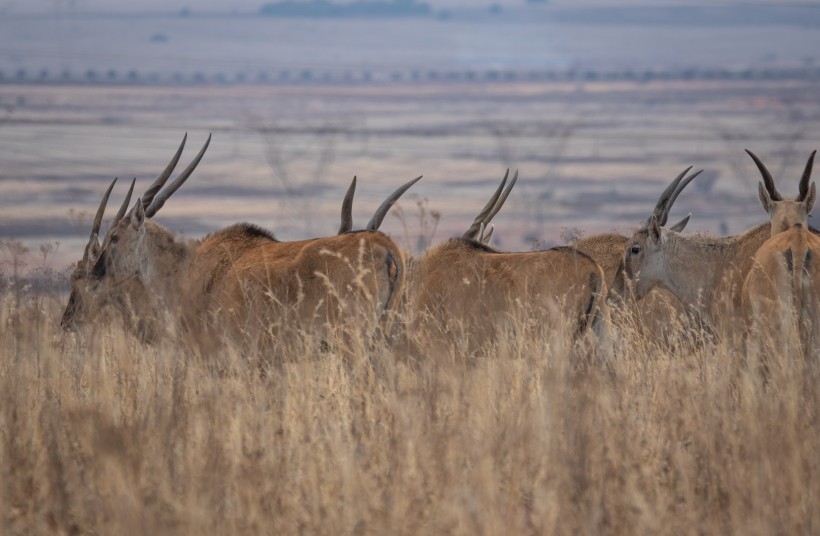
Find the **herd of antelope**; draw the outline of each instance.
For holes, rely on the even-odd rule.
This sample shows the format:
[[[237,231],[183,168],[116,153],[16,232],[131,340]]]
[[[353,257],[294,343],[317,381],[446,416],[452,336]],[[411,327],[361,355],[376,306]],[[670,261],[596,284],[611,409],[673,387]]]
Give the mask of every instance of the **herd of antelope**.
[[[488,245],[493,229],[490,223],[507,199],[519,175],[507,175],[466,232],[412,258],[378,229],[389,209],[421,176],[407,183],[388,196],[363,230],[353,230],[352,207],[356,177],[344,197],[338,235],[284,243],[259,226],[241,222],[196,240],[183,239],[152,220],[167,200],[191,175],[210,144],[210,136],[191,164],[166,187],[183,151],[187,135],[169,164],[131,207],[134,182],[100,242],[101,224],[116,178],[106,190],[93,221],[89,240],[71,278],[71,293],[61,323],[70,330],[114,313],[148,341],[172,329],[208,350],[223,340],[273,351],[295,334],[312,334],[322,342],[350,327],[396,339],[396,331],[424,333],[423,339],[432,345],[468,341],[469,348],[479,348],[504,333],[521,333],[533,327],[575,341],[587,341],[602,355],[609,355],[618,323],[612,320],[616,313],[633,312],[653,337],[663,337],[671,324],[693,319],[718,337],[735,337],[760,350],[814,353],[819,328],[820,238],[807,222],[817,191],[810,179],[815,152],[811,154],[799,183],[799,196],[784,200],[762,160],[747,150],[762,175],[758,193],[769,220],[737,236],[722,237],[682,234],[690,216],[667,228],[670,210],[682,190],[701,173],[684,170],[667,187],[646,220],[632,236],[605,234],[580,239],[567,246],[527,252],[499,252]]]

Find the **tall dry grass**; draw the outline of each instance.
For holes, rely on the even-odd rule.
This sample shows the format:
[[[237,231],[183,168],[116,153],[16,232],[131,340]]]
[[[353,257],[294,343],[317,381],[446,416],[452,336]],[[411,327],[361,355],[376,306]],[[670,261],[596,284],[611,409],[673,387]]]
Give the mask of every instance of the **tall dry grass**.
[[[4,534],[646,534],[803,534],[820,532],[819,364],[788,353],[767,361],[768,374],[760,374],[760,361],[722,343],[659,345],[621,319],[611,368],[578,360],[578,353],[549,326],[505,337],[471,358],[459,354],[460,341],[434,355],[409,357],[383,343],[347,334],[344,349],[332,343],[327,351],[308,341],[287,360],[260,370],[258,357],[225,350],[213,361],[195,358],[173,333],[147,346],[115,324],[93,326],[79,334],[63,333],[58,325],[65,298],[57,286],[31,289],[7,271],[0,292],[0,525]]]

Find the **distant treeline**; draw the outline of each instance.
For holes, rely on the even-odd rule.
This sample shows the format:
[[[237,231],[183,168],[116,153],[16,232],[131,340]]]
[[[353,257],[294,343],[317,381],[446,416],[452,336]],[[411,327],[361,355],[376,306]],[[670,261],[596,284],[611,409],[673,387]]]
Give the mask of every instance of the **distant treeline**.
[[[0,84],[61,84],[128,85],[197,85],[208,84],[351,85],[412,83],[551,82],[561,83],[628,82],[650,83],[656,81],[721,80],[725,81],[804,80],[820,81],[820,66],[808,58],[803,66],[789,67],[765,67],[738,69],[718,68],[687,68],[670,70],[636,69],[605,70],[577,69],[555,70],[397,70],[393,71],[359,70],[325,70],[320,68],[286,69],[277,71],[201,72],[140,72],[134,69],[122,71],[116,69],[76,71],[27,70],[21,67],[10,71],[0,68]]]
[[[433,14],[429,4],[412,0],[400,0],[375,2],[371,1],[357,1],[347,4],[338,4],[325,0],[313,0],[308,2],[286,1],[269,3],[262,6],[259,11],[261,15],[283,17],[394,17],[425,16]]]

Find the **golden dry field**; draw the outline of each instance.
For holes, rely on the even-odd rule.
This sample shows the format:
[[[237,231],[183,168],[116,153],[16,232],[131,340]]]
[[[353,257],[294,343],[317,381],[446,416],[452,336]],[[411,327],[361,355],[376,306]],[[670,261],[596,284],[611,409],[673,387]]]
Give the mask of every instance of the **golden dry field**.
[[[562,326],[536,326],[525,335],[508,334],[470,357],[462,352],[466,340],[451,339],[449,349],[415,355],[350,332],[321,352],[308,336],[303,346],[293,346],[284,362],[268,363],[262,355],[224,350],[204,360],[174,334],[146,346],[114,324],[91,326],[77,334],[63,333],[58,324],[66,296],[57,288],[32,289],[6,265],[0,289],[0,518],[6,534],[206,534],[809,534],[818,531],[820,366],[788,348],[765,364],[728,342],[703,342],[702,334],[678,329],[668,346],[638,333],[629,317],[618,319],[614,357],[606,367],[559,335]],[[21,260],[29,257],[12,243],[3,243],[7,253]],[[410,333],[410,339],[425,343],[425,333]]]

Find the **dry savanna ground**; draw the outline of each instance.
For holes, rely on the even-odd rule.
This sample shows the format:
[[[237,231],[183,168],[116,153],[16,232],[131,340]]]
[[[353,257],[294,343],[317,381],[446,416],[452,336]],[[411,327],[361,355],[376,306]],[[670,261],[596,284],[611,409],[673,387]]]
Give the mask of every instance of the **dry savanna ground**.
[[[310,340],[282,363],[260,366],[260,356],[225,350],[210,359],[199,358],[173,333],[145,346],[115,323],[93,325],[77,334],[63,333],[58,324],[65,300],[61,278],[45,271],[36,289],[27,284],[26,268],[12,262],[3,266],[0,297],[0,516],[4,534],[679,534],[811,534],[820,530],[818,365],[787,349],[767,363],[769,373],[761,375],[759,360],[723,342],[689,343],[700,335],[679,329],[670,346],[643,337],[627,318],[618,321],[619,336],[611,366],[604,368],[558,334],[560,326],[536,326],[525,335],[507,334],[472,356],[464,356],[456,339],[449,348],[411,357],[379,340],[347,334],[341,344],[319,351]],[[18,249],[9,256],[35,263]],[[410,335],[424,342],[423,332]]]

